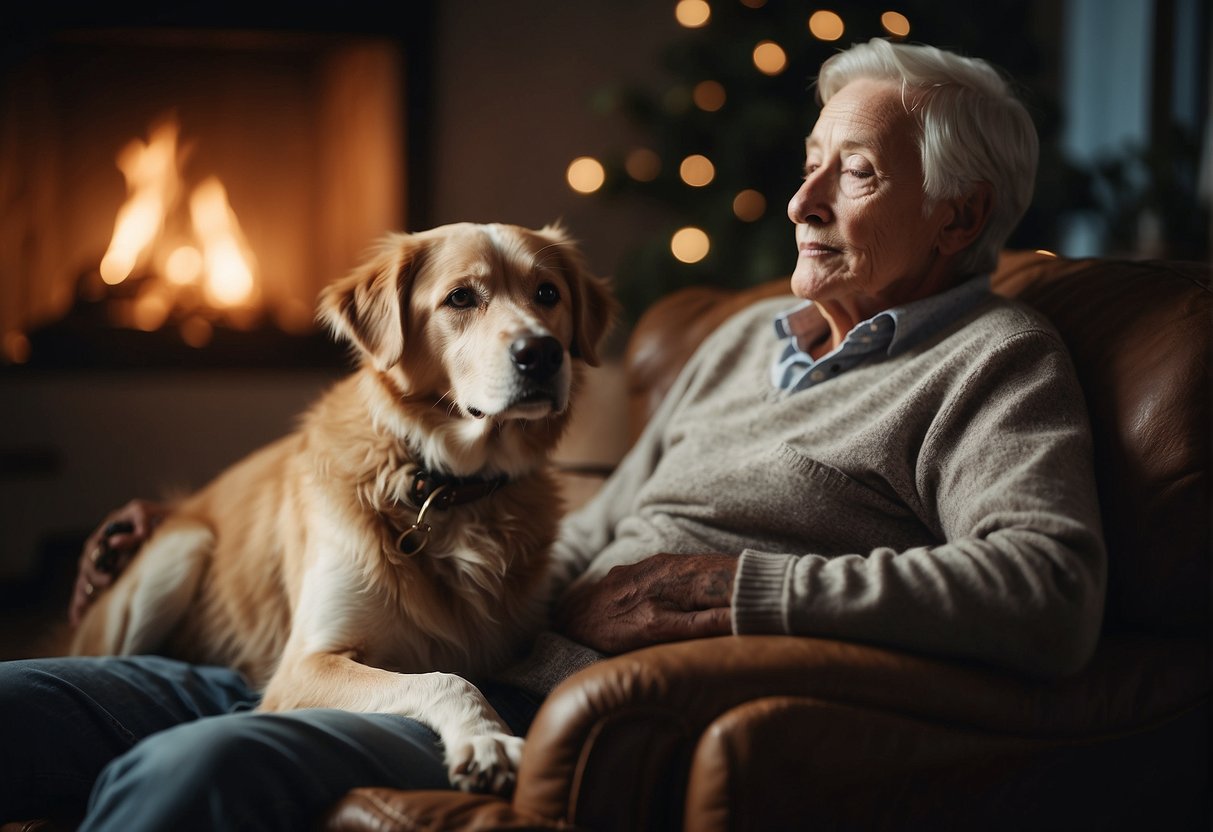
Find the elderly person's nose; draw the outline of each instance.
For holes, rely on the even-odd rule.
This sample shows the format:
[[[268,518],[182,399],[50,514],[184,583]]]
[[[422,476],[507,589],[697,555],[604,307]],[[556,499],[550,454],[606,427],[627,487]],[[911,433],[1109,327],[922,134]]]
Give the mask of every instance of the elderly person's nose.
[[[832,216],[827,194],[828,188],[822,177],[816,173],[808,175],[789,201],[788,208],[789,219],[796,224],[807,223],[811,221],[828,222]]]

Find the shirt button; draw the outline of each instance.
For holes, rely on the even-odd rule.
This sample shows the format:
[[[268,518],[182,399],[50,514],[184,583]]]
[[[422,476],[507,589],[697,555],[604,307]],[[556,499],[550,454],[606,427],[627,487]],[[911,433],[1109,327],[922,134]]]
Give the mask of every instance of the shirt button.
[[[870,324],[870,331],[876,332],[880,330],[880,324],[875,322]]]
[[[815,382],[823,380],[825,374],[820,370],[815,370],[810,373],[809,379]]]

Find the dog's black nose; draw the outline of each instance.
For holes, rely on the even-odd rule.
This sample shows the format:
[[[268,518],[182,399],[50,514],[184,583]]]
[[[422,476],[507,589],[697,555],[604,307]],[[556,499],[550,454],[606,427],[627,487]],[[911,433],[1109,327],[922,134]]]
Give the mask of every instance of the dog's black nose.
[[[534,380],[541,381],[551,377],[560,367],[563,359],[563,347],[555,337],[548,335],[542,336],[527,336],[518,338],[511,343],[510,352],[513,362],[522,374]]]

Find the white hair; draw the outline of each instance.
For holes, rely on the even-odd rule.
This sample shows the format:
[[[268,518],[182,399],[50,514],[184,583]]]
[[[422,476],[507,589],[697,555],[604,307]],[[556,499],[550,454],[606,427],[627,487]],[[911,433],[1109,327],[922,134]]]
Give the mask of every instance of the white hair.
[[[1031,117],[1006,80],[990,63],[928,46],[896,43],[876,38],[833,55],[825,61],[817,78],[817,96],[822,105],[849,83],[858,79],[889,80],[902,84],[903,98],[921,126],[919,140],[928,212],[938,201],[967,195],[976,183],[985,182],[992,186],[990,214],[981,235],[958,257],[957,265],[963,274],[990,271],[996,265],[998,254],[1029,205],[1034,189],[1039,142]]]

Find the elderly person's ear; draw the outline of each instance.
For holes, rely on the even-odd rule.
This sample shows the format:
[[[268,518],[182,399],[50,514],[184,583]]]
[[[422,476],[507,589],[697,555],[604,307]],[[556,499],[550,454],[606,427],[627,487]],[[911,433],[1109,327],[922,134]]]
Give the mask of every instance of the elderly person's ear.
[[[985,227],[990,215],[992,199],[992,186],[986,182],[978,182],[965,194],[948,201],[952,210],[952,216],[946,225],[941,229],[939,239],[939,251],[946,255],[956,254],[964,250],[975,241]]]

